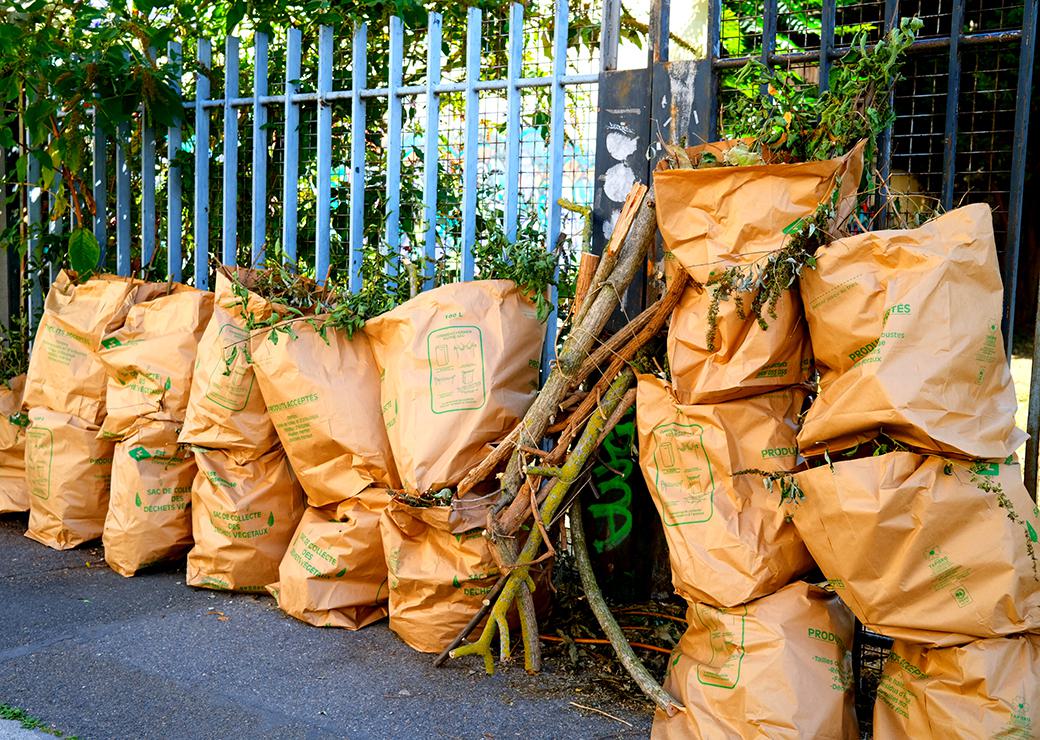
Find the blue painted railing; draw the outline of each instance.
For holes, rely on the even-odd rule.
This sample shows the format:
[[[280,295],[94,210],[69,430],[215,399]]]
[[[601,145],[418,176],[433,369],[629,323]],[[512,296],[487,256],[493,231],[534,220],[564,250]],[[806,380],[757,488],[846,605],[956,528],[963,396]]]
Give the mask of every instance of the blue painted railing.
[[[446,93],[464,93],[463,177],[461,219],[462,279],[474,278],[473,249],[477,235],[478,160],[481,92],[505,92],[504,231],[509,239],[516,239],[521,171],[521,92],[529,88],[550,89],[548,173],[546,203],[546,247],[552,249],[561,230],[560,200],[564,179],[566,86],[597,84],[599,73],[567,74],[568,2],[563,0],[555,4],[551,75],[526,78],[522,76],[524,6],[515,2],[509,9],[508,65],[504,79],[483,79],[481,72],[482,10],[468,9],[464,81],[442,82],[441,14],[430,12],[426,32],[426,80],[421,84],[403,86],[404,24],[396,16],[389,20],[389,69],[367,69],[367,25],[353,28],[351,89],[333,89],[334,28],[323,26],[319,29],[316,91],[300,93],[302,33],[290,28],[285,38],[286,74],[284,94],[268,94],[268,36],[260,31],[254,35],[253,84],[248,97],[239,92],[240,42],[234,35],[224,41],[224,97],[211,98],[209,76],[195,72],[195,97],[184,104],[194,117],[194,179],[192,212],[194,276],[182,276],[183,250],[182,173],[176,162],[184,141],[180,125],[167,130],[166,214],[164,240],[156,234],[156,131],[144,120],[141,132],[140,246],[143,265],[160,245],[166,247],[170,276],[209,288],[209,257],[218,245],[210,245],[210,113],[215,108],[223,111],[220,258],[225,264],[235,264],[239,240],[247,237],[238,233],[239,108],[252,108],[252,146],[250,256],[255,265],[265,258],[269,107],[283,107],[282,253],[286,262],[297,260],[300,158],[298,131],[301,105],[317,105],[314,275],[323,282],[330,272],[331,216],[333,102],[350,101],[349,212],[348,247],[348,264],[334,266],[348,271],[351,289],[361,287],[362,247],[367,219],[380,219],[386,248],[398,254],[402,244],[400,220],[403,107],[420,96],[426,99],[422,185],[423,226],[416,237],[431,265],[438,252],[438,193],[440,99]],[[387,99],[386,215],[366,213],[364,205],[366,100]],[[117,273],[131,273],[131,177],[126,150],[130,131],[122,131],[116,143],[115,245]],[[107,244],[106,183],[106,137],[96,130],[93,145],[93,195],[99,209],[92,223],[99,243]],[[196,45],[197,67],[212,69],[212,42],[201,38]],[[170,43],[165,53],[180,65],[181,44]],[[424,278],[432,283],[432,266]],[[377,73],[381,83],[369,86]]]

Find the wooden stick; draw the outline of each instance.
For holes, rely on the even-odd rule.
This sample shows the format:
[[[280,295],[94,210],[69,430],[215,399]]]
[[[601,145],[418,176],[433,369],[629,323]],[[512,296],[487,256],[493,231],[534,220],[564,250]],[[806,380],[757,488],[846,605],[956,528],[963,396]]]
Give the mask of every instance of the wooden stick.
[[[583,305],[587,296],[600,261],[600,256],[587,252],[582,252],[576,282],[575,296],[572,305],[571,315],[574,316],[578,313],[579,308]]]
[[[680,711],[684,711],[684,707],[680,704],[658,684],[634,651],[610,611],[599,587],[590,560],[583,528],[582,513],[578,511],[573,511],[570,520],[570,530],[575,557],[586,598],[604,633],[614,648],[619,660],[642,691],[649,698],[670,717]]]

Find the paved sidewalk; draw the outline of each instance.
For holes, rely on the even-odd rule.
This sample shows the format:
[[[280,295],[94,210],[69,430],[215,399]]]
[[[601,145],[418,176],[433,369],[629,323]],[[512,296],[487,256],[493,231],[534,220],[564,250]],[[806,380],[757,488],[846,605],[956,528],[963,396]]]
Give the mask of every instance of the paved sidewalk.
[[[532,680],[517,666],[486,677],[477,661],[456,662],[439,671],[431,666],[431,657],[413,652],[381,623],[358,632],[314,628],[280,614],[270,598],[193,590],[185,586],[183,567],[126,579],[106,568],[100,546],[59,553],[22,537],[24,518],[0,517],[0,703],[20,708],[65,732],[84,738],[344,738],[506,738],[646,737],[652,716],[618,706],[595,685],[548,672]],[[571,701],[607,711],[632,725],[572,707]]]

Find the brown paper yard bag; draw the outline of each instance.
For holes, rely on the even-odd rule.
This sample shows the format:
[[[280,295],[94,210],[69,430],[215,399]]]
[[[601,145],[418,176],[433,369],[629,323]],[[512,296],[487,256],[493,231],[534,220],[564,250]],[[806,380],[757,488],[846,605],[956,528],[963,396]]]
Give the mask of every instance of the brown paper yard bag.
[[[69,549],[101,537],[107,511],[112,471],[114,442],[97,439],[98,427],[66,413],[33,407],[29,412],[30,425],[26,434],[25,452],[26,478],[30,496],[30,514],[26,536],[55,549]]]
[[[689,601],[699,601],[729,608],[775,591],[812,567],[808,552],[779,505],[779,493],[766,491],[760,475],[732,475],[739,470],[756,469],[781,472],[794,469],[796,462],[795,423],[806,393],[797,387],[716,405],[678,405],[664,381],[649,375],[639,375],[637,395],[637,419],[641,468],[663,523],[676,591]]]
[[[686,615],[689,626],[670,661],[664,687],[687,708],[669,719],[660,708],[655,714],[651,737],[655,740],[679,740],[709,738],[774,739],[853,740],[859,738],[853,695],[852,651],[854,632],[854,618],[837,596],[803,582],[796,582],[769,596],[735,608],[722,610],[702,604],[691,604]]]
[[[189,447],[176,442],[180,422],[163,420],[145,420],[125,439],[116,444],[112,469],[112,488],[102,538],[106,561],[115,572],[128,577],[151,565],[183,557],[193,545],[190,507],[192,484],[197,471],[194,456]]]
[[[266,586],[278,580],[278,568],[305,508],[302,493],[283,451],[278,447],[250,462],[239,463],[225,453],[195,448],[195,456],[199,470],[192,487],[192,524],[195,546],[188,554],[187,585],[222,590],[265,592]]]
[[[819,251],[816,270],[804,270],[800,284],[817,364],[821,373],[820,394],[807,416],[798,441],[807,454],[848,447],[874,436],[879,428],[896,440],[920,450],[976,458],[1005,459],[1026,439],[1015,427],[1016,398],[1005,355],[1001,331],[1002,287],[989,205],[976,204],[954,210],[916,229],[871,232],[840,240]]]
[[[295,338],[280,332],[258,332],[251,339],[251,349],[257,382],[280,441],[307,496],[309,505],[316,507],[332,505],[350,498],[372,485],[399,487],[380,407],[380,378],[367,337],[360,330],[350,339],[344,330],[327,328],[324,339],[312,325],[298,321],[291,324]]]
[[[454,486],[487,455],[489,444],[499,440],[514,428],[533,400],[538,386],[538,371],[545,329],[537,319],[534,305],[524,297],[511,280],[489,280],[446,285],[424,293],[389,312],[367,322],[366,328],[382,377],[381,397],[384,417],[397,470],[404,487],[419,493]]]
[[[199,341],[213,312],[213,294],[173,283],[170,293],[136,304],[130,308],[121,327],[101,340],[98,355],[108,374],[106,397],[107,415],[102,426],[102,433],[113,438],[120,439],[131,433],[140,417],[161,415],[176,420],[184,420]]]
[[[959,740],[963,738],[1020,738],[1027,740],[1040,736],[1040,636],[1030,634],[975,641],[962,646],[938,649],[931,649],[896,641],[885,664],[875,703],[873,728],[875,740]]]
[[[840,187],[839,217],[848,210],[851,197],[857,192],[863,169],[863,142],[842,157],[823,161],[698,169],[661,170],[653,173],[658,223],[666,248],[698,283],[706,284],[713,273],[737,265],[747,265],[783,247],[790,233],[796,231],[801,220],[812,215],[820,204],[831,198],[836,187]]]
[[[243,307],[243,299],[236,295],[230,277],[230,267],[217,272],[213,313],[199,344],[188,404],[180,440],[201,447],[226,451],[242,461],[255,459],[268,452],[278,440],[256,381],[254,369],[249,360],[249,338],[243,311],[260,319],[269,317],[272,310],[271,303],[250,291]],[[248,285],[254,273],[239,268],[235,273]]]
[[[719,403],[799,383],[808,379],[811,366],[811,350],[798,291],[784,291],[777,307],[777,319],[769,319],[767,330],[752,318],[739,318],[733,300],[721,302],[713,351],[708,351],[707,332],[711,291],[692,286],[686,289],[672,314],[667,336],[668,363],[676,385],[676,395],[685,403]],[[753,294],[747,294],[741,299],[749,306]]]
[[[863,170],[863,143],[841,158],[824,161],[699,169],[658,170],[654,176],[658,220],[667,253],[699,283],[706,284],[713,275],[735,266],[749,267],[784,247],[791,233],[839,188],[838,221],[850,212]],[[810,354],[805,325],[796,291],[787,291],[776,306],[776,317],[766,316],[769,329],[762,329],[753,315],[739,316],[736,300],[749,307],[756,292],[743,293],[719,303],[718,330],[710,351],[707,339],[711,287],[702,292],[691,286],[673,313],[668,335],[668,357],[677,396],[686,403],[715,403],[801,382],[809,375]],[[694,157],[707,150],[719,155],[727,142],[700,146],[688,151]]]
[[[142,282],[113,276],[101,276],[76,285],[66,272],[61,271],[50,287],[30,358],[23,404],[26,408],[40,407],[68,413],[92,424],[99,424],[104,418],[107,375],[97,356],[97,350],[103,337],[120,326],[132,305]]]
[[[7,513],[28,511],[30,503],[25,474],[25,428],[19,415],[26,375],[20,375],[10,379],[7,383],[0,382],[0,514]]]
[[[283,612],[315,626],[339,627],[356,630],[387,617],[387,572],[379,525],[380,515],[389,500],[386,489],[371,488],[334,507],[306,509],[279,568],[279,581],[270,588]]]
[[[1040,553],[1036,540],[1040,518],[1023,485],[1018,465],[985,464],[973,475],[966,463],[905,452],[893,452],[882,456],[839,461],[797,474],[795,479],[805,498],[791,507],[795,525],[821,570],[851,610],[868,628],[897,639],[932,646],[951,646],[978,639],[1040,629],[1040,574],[1028,553],[1029,547]],[[979,483],[1001,486],[1006,503],[1022,521],[1011,522],[996,493],[980,490]]]
[[[415,650],[436,654],[444,649],[467,624],[481,606],[484,598],[497,581],[499,571],[486,540],[479,530],[457,535],[450,532],[449,507],[414,507],[393,499],[383,511],[380,522],[385,558],[389,573],[389,603],[390,629]]]

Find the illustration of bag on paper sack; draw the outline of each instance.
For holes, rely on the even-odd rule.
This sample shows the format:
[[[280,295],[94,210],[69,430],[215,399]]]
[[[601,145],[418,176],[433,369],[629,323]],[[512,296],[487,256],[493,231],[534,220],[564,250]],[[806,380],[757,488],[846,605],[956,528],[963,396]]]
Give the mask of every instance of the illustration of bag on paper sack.
[[[851,214],[863,169],[863,143],[843,157],[824,161],[687,169],[659,170],[654,174],[657,219],[672,269],[684,268],[698,285],[688,286],[672,315],[668,332],[667,351],[677,398],[684,403],[718,403],[801,382],[809,378],[811,350],[797,289],[784,291],[776,304],[763,312],[769,327],[764,329],[749,312],[737,310],[737,300],[747,309],[756,296],[755,291],[739,293],[719,303],[716,330],[710,346],[707,337],[712,288],[708,283],[714,276],[732,267],[750,268],[779,250],[820,205],[836,198],[837,221],[842,222]],[[686,150],[695,161],[708,152],[722,152],[732,144],[719,142]]]
[[[0,380],[0,514],[28,511],[30,505],[25,473],[25,444],[27,417],[20,416],[25,379],[25,375],[19,375],[4,382]]]
[[[687,612],[688,629],[670,658],[664,688],[686,708],[669,718],[659,708],[655,714],[651,737],[655,740],[692,740],[696,738],[795,739],[855,740],[859,735],[853,696],[852,652],[854,632],[854,618],[836,595],[803,582],[793,583],[773,594],[735,608],[721,609],[702,604],[691,604]]]
[[[901,641],[931,646],[953,646],[974,640],[1040,630],[1040,564],[1037,560],[1040,517],[1023,484],[1019,465],[973,464],[904,452],[894,452],[879,456],[837,461],[794,475],[804,495],[800,502],[786,507],[816,563],[848,606],[868,628]]]
[[[358,331],[350,338],[345,330],[329,327],[322,332],[309,322],[293,321],[254,334],[251,338],[252,366],[267,409],[281,443],[312,507],[336,506],[373,486],[400,488],[381,411],[380,378],[366,333]],[[319,325],[327,317],[319,316],[313,320]]]
[[[380,515],[389,501],[388,490],[377,488],[370,488],[335,506],[307,509],[279,566],[279,581],[268,588],[284,612],[311,625],[359,629],[387,617],[387,572],[379,526]]]
[[[278,581],[279,567],[303,514],[305,506],[302,492],[283,451],[278,447],[250,462],[241,463],[223,452],[194,449],[199,470],[192,487],[192,527],[195,544],[187,559],[187,585],[222,590],[265,592],[267,586]]]
[[[127,438],[115,444],[112,468],[112,486],[102,537],[106,561],[114,571],[125,576],[132,576],[140,570],[158,563],[182,558],[193,545],[191,517],[191,494],[193,482],[198,470],[190,448],[177,442],[180,421],[144,420],[135,423],[135,429]]]
[[[875,740],[953,740],[963,738],[1037,738],[1040,730],[1040,635],[1025,634],[1011,637],[980,640],[956,647],[932,649],[897,641],[888,656],[878,688],[873,721]]]
[[[687,600],[729,607],[772,593],[812,567],[812,562],[796,531],[779,506],[779,493],[765,490],[760,474],[733,475],[739,471],[753,469],[783,472],[796,466],[795,428],[806,391],[800,388],[791,388],[715,405],[681,405],[665,382],[650,375],[640,375],[637,393],[637,419],[641,468],[665,529],[675,590]]]
[[[870,438],[879,428],[894,439],[919,451],[1003,461],[1026,439],[1015,427],[1016,398],[1001,338],[1002,286],[989,206],[978,204],[958,208],[916,229],[869,232],[837,241],[818,251],[816,269],[802,271],[801,290],[820,374],[820,393],[807,415],[798,440],[807,455],[844,449]]]

